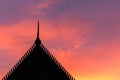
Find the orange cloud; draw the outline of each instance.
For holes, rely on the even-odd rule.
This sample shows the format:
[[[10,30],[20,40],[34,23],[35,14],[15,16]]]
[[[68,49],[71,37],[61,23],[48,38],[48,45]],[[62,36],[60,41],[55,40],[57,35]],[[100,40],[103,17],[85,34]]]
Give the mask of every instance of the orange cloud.
[[[103,5],[103,1],[98,3],[93,1],[92,3],[88,4],[88,1],[84,1],[76,0],[72,2],[72,0],[43,0],[45,1],[39,0],[38,2],[30,1],[25,1],[25,2],[21,0],[13,4],[13,2],[11,1],[6,3],[6,1],[4,0],[5,1],[1,1],[1,5],[0,32],[0,74],[1,78],[20,58],[34,42],[34,41],[36,37],[36,27],[37,25],[35,20],[39,18],[41,27],[40,30],[40,37],[43,43],[52,53],[62,64],[76,79],[77,80],[119,80],[120,78],[120,68],[119,70],[120,64],[120,58],[119,60],[120,52],[120,46],[119,42],[120,40],[119,33],[120,30],[119,25],[120,27],[119,20],[119,7],[116,7],[116,4],[115,4],[111,6],[111,2],[108,3],[106,0]],[[119,3],[118,1],[114,1],[114,3]]]
[[[93,47],[91,45],[90,49],[88,48],[86,48],[86,51],[82,52],[79,50],[78,52],[74,52],[77,50],[71,49],[71,48],[67,51],[60,49],[55,49],[51,50],[57,58],[68,71],[74,75],[77,80],[97,80],[95,79],[100,80],[114,80],[112,79],[118,80],[120,77],[119,78],[120,71],[119,67],[120,67],[119,61],[120,63],[119,55],[120,57],[120,50],[119,52],[120,45],[116,44],[116,42],[111,43],[113,44],[105,44],[97,45]]]
[[[20,58],[25,52],[31,46],[34,41],[36,37],[36,25],[37,27],[36,21],[31,21],[27,20],[29,21],[23,21],[19,23],[13,25],[7,26],[1,26],[0,29],[0,37],[1,35],[0,44],[1,42],[0,49],[2,49],[8,51],[8,55],[7,53],[6,56],[10,55],[8,59],[8,57],[4,57],[4,58],[4,62],[3,60],[0,65],[6,66],[7,67],[0,75],[5,75],[5,74]],[[40,33],[40,37],[42,41],[45,45],[46,46],[51,50],[56,49],[54,50],[61,49],[63,47],[67,48],[69,49],[68,45],[72,46],[70,48],[76,49],[80,47],[82,44],[86,43],[85,39],[84,37],[84,40],[82,35],[87,34],[85,33],[89,30],[84,26],[82,25],[85,25],[81,23],[81,27],[72,27],[74,24],[72,20],[71,22],[72,22],[71,26],[69,23],[70,21],[66,22],[61,22],[61,24],[56,26],[56,29],[55,27],[52,27],[56,25],[53,23],[49,23],[43,20],[44,21],[41,21]],[[66,56],[65,53],[67,52],[60,50],[62,52],[58,52],[63,54],[63,56],[67,57],[67,56],[71,58],[69,59],[70,58],[65,58],[69,60],[72,58],[68,55],[72,53],[68,53]],[[61,58],[63,57],[57,57],[58,59],[63,60],[65,60]],[[56,51],[54,55],[57,55],[58,54]],[[6,53],[4,52],[0,54],[0,55]],[[0,69],[1,70],[3,70],[2,66]],[[69,70],[69,67],[66,68]],[[82,38],[81,40],[78,39]],[[71,66],[73,63],[72,61]],[[3,57],[4,56],[0,56],[1,57]],[[47,41],[47,45],[46,43]],[[71,67],[70,69],[72,69]],[[3,34],[5,35],[2,35]]]
[[[74,26],[75,26],[73,21],[68,20],[67,22],[67,19],[65,23],[63,20],[60,25],[56,25],[56,24],[43,21],[41,21],[40,36],[40,37],[42,41],[45,45],[52,53],[73,76],[78,80],[102,80],[100,79],[105,80],[119,79],[119,73],[120,71],[119,66],[120,68],[119,60],[120,62],[119,55],[119,47],[120,49],[119,38],[117,41],[117,38],[112,41],[108,41],[108,43],[104,43],[98,44],[100,43],[88,45],[90,42],[90,37],[87,37],[87,35],[90,36],[91,36],[91,29],[85,25],[81,23],[76,25],[76,27],[71,27]],[[4,61],[1,64],[1,65],[6,67],[7,68],[0,67],[0,71],[3,73],[0,73],[1,76],[5,75],[5,74],[20,58],[30,46],[31,46],[35,39],[36,35],[36,27],[34,26],[37,26],[36,22],[30,23],[33,21],[25,22],[21,22],[21,23],[9,26],[10,27],[4,26],[5,27],[0,27],[0,37],[1,35],[0,44],[0,49],[7,50],[9,54],[5,54],[9,57],[4,57]],[[5,55],[0,55],[0,57],[3,57]],[[57,26],[58,27],[53,27],[53,26]]]

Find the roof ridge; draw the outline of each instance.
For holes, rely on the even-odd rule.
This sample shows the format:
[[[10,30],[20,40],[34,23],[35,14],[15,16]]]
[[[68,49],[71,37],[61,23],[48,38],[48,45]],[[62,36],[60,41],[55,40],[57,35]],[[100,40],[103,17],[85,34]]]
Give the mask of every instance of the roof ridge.
[[[70,79],[75,80],[71,75],[68,71],[67,73],[67,70],[60,64],[58,60],[56,60],[56,59],[52,54],[51,56],[50,51],[48,51],[46,47],[42,44],[41,43],[41,47],[45,50],[47,55],[60,67],[64,72],[65,73],[67,74]]]
[[[13,69],[10,69],[7,73],[2,79],[3,80],[7,79],[13,72],[22,62],[23,60],[24,62],[24,60],[30,53],[33,49],[34,49],[35,45],[34,43],[33,45],[30,49],[29,47],[28,51],[21,57],[22,58],[18,60],[16,64],[11,68]]]

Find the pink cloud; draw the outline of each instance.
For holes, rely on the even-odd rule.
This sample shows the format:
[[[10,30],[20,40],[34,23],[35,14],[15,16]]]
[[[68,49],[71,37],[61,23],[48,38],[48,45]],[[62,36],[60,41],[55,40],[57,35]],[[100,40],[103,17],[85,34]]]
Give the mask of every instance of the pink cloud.
[[[13,25],[7,26],[1,26],[0,29],[0,37],[1,35],[0,44],[0,49],[2,49],[8,51],[8,55],[7,53],[6,56],[11,55],[8,57],[4,57],[4,59],[5,60],[1,62],[0,66],[7,66],[6,67],[4,71],[1,71],[4,73],[0,73],[1,76],[5,75],[5,74],[20,58],[27,50],[33,44],[36,37],[36,29],[37,23],[33,21],[29,21],[29,20],[27,21],[23,21],[19,23]],[[43,20],[44,21],[41,21],[40,33],[40,37],[42,41],[48,49],[52,50],[53,49],[56,47],[56,50],[58,50],[64,46],[69,48],[73,48],[73,50],[79,48],[82,44],[86,43],[86,37],[81,36],[85,34],[87,33],[88,29],[85,25],[81,23],[81,27],[77,27],[78,24],[76,24],[76,27],[71,27],[75,24],[74,22],[69,20],[66,22],[62,21],[64,22],[58,23],[61,25],[57,25],[55,29],[55,27],[52,27],[56,25],[57,24],[47,22]],[[64,51],[60,50],[60,53],[63,52],[62,54],[66,57],[71,57],[68,55],[72,53],[68,53],[66,56]],[[49,43],[50,44],[52,44],[55,46],[50,47]],[[4,53],[0,53],[0,55],[4,55],[5,51]],[[55,52],[55,58],[57,54],[59,53]],[[56,57],[61,60],[62,60],[61,56],[60,58]],[[53,42],[52,42],[53,40],[57,42],[55,43]],[[1,67],[0,70],[3,70],[3,68]],[[68,47],[68,45],[71,45],[71,47]],[[59,43],[57,46],[56,43],[58,43]],[[60,47],[60,44],[63,46]],[[69,67],[66,68],[69,70]],[[65,58],[69,60],[71,59]],[[69,23],[70,21],[71,23],[71,24]],[[47,43],[47,44],[45,43],[46,41]],[[3,57],[3,56],[0,56],[1,57]],[[80,39],[81,37],[81,41]],[[3,34],[5,35],[2,35]],[[62,44],[61,43],[62,41]]]
[[[46,11],[45,13],[43,9],[49,8],[50,6],[56,4],[60,2],[60,0],[46,0],[42,2],[38,2],[37,4],[32,3],[24,6],[25,7],[22,7],[25,12],[29,14],[36,15],[42,15],[42,16],[46,15]]]
[[[8,2],[5,7],[3,7],[4,5],[4,0],[2,3],[1,8],[6,8],[1,11],[2,14],[1,19],[7,25],[5,26],[1,25],[0,28],[0,63],[1,61],[0,68],[0,76],[3,76],[20,58],[34,42],[34,41],[36,37],[36,27],[37,25],[35,19],[41,18],[40,19],[41,26],[40,31],[40,37],[45,46],[49,49],[56,58],[61,62],[63,66],[79,80],[112,80],[112,79],[116,80],[120,78],[119,76],[120,68],[119,70],[120,65],[119,63],[120,61],[119,56],[120,50],[119,52],[120,47],[119,40],[120,40],[119,33],[120,28],[119,27],[119,10],[117,6],[114,10],[111,5],[106,7],[102,4],[103,5],[101,8],[101,3],[97,4],[97,3],[92,5],[85,3],[88,1],[74,1],[74,5],[69,0],[65,1],[57,0],[46,0],[42,2],[40,1],[34,3],[34,1],[28,2],[30,1],[25,2],[21,0],[14,6],[11,1],[11,3]],[[6,23],[6,19],[10,23],[15,23],[9,25]],[[105,0],[105,4],[107,3]],[[79,4],[81,3],[82,5]],[[11,5],[10,7],[8,6]],[[6,56],[8,57],[3,57]]]

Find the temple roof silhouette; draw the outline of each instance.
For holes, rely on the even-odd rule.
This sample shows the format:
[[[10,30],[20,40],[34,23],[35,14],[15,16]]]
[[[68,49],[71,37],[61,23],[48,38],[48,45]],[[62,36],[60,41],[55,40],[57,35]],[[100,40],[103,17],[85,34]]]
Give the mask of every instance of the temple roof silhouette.
[[[24,55],[14,66],[3,78],[2,80],[75,80],[71,75],[71,74],[67,72],[67,71],[56,59],[47,49],[42,43],[39,37],[39,20],[38,22],[37,37],[33,45]]]

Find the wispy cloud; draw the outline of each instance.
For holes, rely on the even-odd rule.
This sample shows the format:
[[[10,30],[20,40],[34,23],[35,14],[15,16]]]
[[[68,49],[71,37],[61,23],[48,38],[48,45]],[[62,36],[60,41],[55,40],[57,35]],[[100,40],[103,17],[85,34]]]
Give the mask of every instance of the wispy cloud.
[[[94,0],[85,0],[83,1],[77,0],[25,0],[16,1],[16,0],[7,1],[3,0],[0,0],[0,64],[0,75],[1,77],[9,70],[33,43],[36,37],[36,33],[37,19],[41,20],[40,21],[40,37],[43,43],[52,53],[62,64],[63,66],[79,80],[114,80],[112,79],[117,80],[120,78],[119,76],[120,68],[119,70],[120,65],[119,52],[120,45],[119,43],[120,37],[119,38],[120,31],[119,25],[120,26],[119,20],[120,22],[119,16],[120,18],[119,12],[120,14],[119,7],[119,0],[109,0],[109,2],[106,0],[102,0],[98,1]]]

